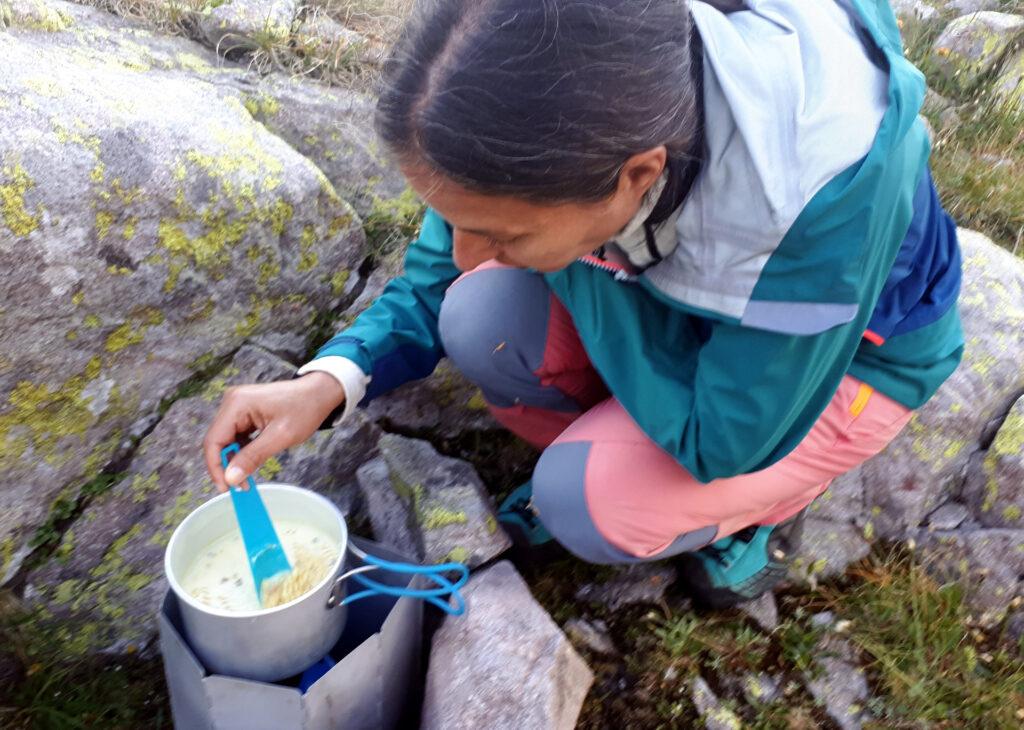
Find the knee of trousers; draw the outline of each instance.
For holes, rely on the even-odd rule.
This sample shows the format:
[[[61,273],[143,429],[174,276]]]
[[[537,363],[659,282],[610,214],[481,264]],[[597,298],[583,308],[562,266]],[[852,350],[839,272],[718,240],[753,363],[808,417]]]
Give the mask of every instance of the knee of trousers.
[[[560,410],[576,410],[576,404],[555,387],[542,385],[537,373],[543,365],[550,312],[550,291],[540,275],[522,269],[496,268],[476,272],[456,282],[446,293],[439,315],[439,331],[445,352],[457,369],[482,390],[488,402],[500,408],[523,405]]]
[[[580,559],[597,564],[630,564],[654,561],[697,549],[713,541],[718,529],[716,525],[710,525],[678,534],[668,546],[654,555],[642,556],[633,555],[613,544],[599,531],[588,506],[587,495],[587,463],[590,452],[595,445],[591,442],[565,442],[552,445],[543,452],[533,475],[533,503],[543,524],[559,543]],[[648,510],[657,510],[657,505],[647,505]]]

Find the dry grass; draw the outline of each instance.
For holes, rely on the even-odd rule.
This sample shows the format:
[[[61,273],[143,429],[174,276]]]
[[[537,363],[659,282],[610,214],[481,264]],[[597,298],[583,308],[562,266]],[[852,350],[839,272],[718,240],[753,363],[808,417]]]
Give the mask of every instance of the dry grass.
[[[283,40],[277,32],[256,35],[251,40],[254,48],[244,50],[219,48],[219,52],[236,60],[247,61],[252,68],[261,73],[276,71],[297,76],[309,76],[334,85],[369,91],[378,77],[381,62],[400,31],[415,0],[314,0],[308,4],[300,6],[288,38]],[[223,3],[223,0],[77,0],[83,4],[90,5],[163,32],[186,37],[205,43],[199,24],[201,18]],[[327,18],[362,36],[362,40],[342,38],[331,41],[309,34],[303,26],[318,17]]]

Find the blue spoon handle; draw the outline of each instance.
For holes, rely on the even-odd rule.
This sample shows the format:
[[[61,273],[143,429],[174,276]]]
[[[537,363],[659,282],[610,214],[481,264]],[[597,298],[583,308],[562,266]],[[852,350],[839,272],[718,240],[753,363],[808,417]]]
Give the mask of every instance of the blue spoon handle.
[[[265,580],[281,573],[291,571],[291,566],[282,548],[270,517],[260,495],[255,482],[251,476],[247,478],[248,490],[230,487],[231,496],[257,593],[260,596],[262,584]],[[221,453],[222,465],[226,468],[232,454],[241,451],[236,442],[224,448]]]

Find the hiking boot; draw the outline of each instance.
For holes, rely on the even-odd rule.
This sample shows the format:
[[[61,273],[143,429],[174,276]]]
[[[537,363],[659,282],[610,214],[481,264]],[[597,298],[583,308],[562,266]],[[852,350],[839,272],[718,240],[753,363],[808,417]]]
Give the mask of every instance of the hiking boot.
[[[532,504],[532,482],[528,481],[516,489],[503,501],[498,510],[497,519],[508,534],[517,548],[524,549],[536,548],[552,542],[554,538],[541,522]]]
[[[791,561],[802,540],[804,518],[807,512],[807,508],[777,525],[752,526],[717,541],[697,551],[679,556],[680,580],[696,605],[706,608],[719,609],[731,607],[756,598],[773,588],[785,578]]]

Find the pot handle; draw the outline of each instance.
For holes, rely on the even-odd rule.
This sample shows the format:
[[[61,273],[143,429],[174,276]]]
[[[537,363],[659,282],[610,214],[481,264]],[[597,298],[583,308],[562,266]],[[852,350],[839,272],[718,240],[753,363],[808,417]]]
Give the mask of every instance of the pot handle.
[[[335,581],[327,601],[327,607],[332,608],[337,605],[347,605],[361,599],[375,595],[420,598],[429,602],[451,615],[463,615],[466,607],[465,601],[459,590],[469,579],[469,568],[463,564],[456,562],[428,565],[392,562],[367,554],[350,544],[349,549],[364,561],[365,565],[343,573]],[[426,589],[405,588],[388,585],[363,576],[362,574],[376,570],[386,570],[401,574],[420,575],[433,581],[437,587]],[[345,597],[342,591],[345,581],[351,578],[367,589]],[[460,577],[453,583],[445,576],[446,572],[457,572]],[[453,604],[449,598],[455,599]]]

